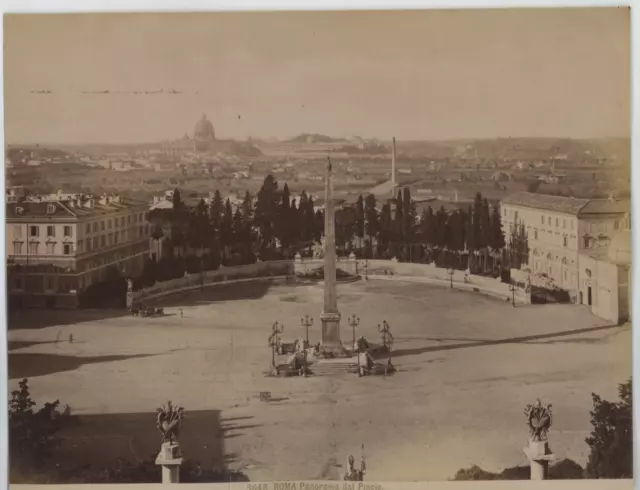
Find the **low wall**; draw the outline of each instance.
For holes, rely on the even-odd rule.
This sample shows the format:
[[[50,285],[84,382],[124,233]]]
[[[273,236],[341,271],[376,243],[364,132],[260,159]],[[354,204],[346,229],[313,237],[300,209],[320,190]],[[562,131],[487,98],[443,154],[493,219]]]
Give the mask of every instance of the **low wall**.
[[[324,259],[296,259],[294,262],[294,271],[296,275],[301,274],[306,274],[324,266]],[[349,274],[354,276],[358,274],[358,261],[354,259],[344,258],[338,258],[337,263],[337,268]]]
[[[402,263],[393,261],[379,260],[368,260],[367,265],[367,276],[373,279],[400,280],[450,286],[452,279],[454,288],[472,291],[477,290],[479,292],[504,299],[513,297],[509,284],[501,282],[500,278],[493,278],[469,274],[464,271],[454,270],[452,278],[449,274],[448,269],[437,267],[433,264]],[[515,293],[515,302],[522,304],[530,303],[530,296],[524,290],[518,289]]]
[[[158,283],[151,287],[140,290],[133,293],[134,302],[152,299],[179,292],[183,292],[211,286],[247,282],[256,280],[283,279],[312,271],[324,265],[324,260],[320,259],[302,260],[272,261],[232,267],[222,267],[215,271],[185,275],[184,277]],[[385,260],[358,261],[351,259],[342,259],[337,262],[337,267],[352,275],[366,275],[371,279],[398,280],[434,284],[449,287],[451,279],[447,269],[437,267],[433,264],[404,263]],[[454,288],[479,292],[504,299],[512,297],[509,285],[497,279],[468,274],[463,271],[455,270],[453,276]],[[530,303],[530,297],[524,290],[518,289],[515,294],[515,301],[519,303]]]
[[[295,271],[293,261],[272,261],[231,267],[222,267],[214,271],[206,271],[202,273],[189,274],[183,277],[157,283],[150,287],[133,292],[134,303],[142,300],[160,297],[170,293],[179,292],[220,284],[227,284],[235,282],[243,282],[260,278],[280,278],[294,275]]]

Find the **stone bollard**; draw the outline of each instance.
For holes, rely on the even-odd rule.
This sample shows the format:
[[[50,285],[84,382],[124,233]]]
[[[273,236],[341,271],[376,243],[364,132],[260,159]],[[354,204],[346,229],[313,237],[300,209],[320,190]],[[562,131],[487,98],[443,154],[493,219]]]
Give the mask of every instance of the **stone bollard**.
[[[179,483],[179,479],[180,467],[183,460],[179,445],[176,443],[164,442],[161,447],[155,464],[162,467],[162,484],[175,484]]]
[[[530,464],[530,480],[545,480],[548,475],[548,471],[549,463],[555,459],[555,455],[550,450],[547,441],[538,441],[530,440],[529,446],[524,448],[524,452],[528,459]]]

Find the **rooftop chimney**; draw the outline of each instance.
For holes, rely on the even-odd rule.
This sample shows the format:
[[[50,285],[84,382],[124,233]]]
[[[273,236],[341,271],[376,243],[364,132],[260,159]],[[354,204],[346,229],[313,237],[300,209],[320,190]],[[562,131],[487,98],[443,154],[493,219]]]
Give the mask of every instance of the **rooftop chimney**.
[[[393,137],[392,144],[392,174],[391,179],[394,186],[396,183],[396,141],[395,137]]]

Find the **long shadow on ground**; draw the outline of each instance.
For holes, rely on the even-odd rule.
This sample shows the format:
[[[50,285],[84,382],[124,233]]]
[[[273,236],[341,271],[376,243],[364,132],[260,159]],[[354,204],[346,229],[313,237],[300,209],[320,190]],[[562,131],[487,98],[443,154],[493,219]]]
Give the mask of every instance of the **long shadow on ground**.
[[[121,361],[131,359],[149,357],[155,354],[122,355],[118,355],[87,357],[80,357],[50,354],[30,353],[9,353],[8,357],[9,379],[14,379],[29,378],[67,371],[72,371],[86,364]]]
[[[66,310],[31,309],[17,311],[8,318],[7,325],[8,330],[25,329],[39,329],[54,326],[74,325],[80,323],[118,318],[124,316],[128,313],[126,309],[88,309]]]
[[[208,303],[223,302],[237,300],[259,299],[265,296],[272,285],[271,281],[266,280],[252,282],[224,285],[224,287],[218,286],[210,287],[206,287],[201,290],[193,290],[188,292],[172,294],[164,297],[149,301],[148,304],[156,306],[178,307],[191,306],[196,306]]]
[[[418,355],[424,353],[469,348],[476,347],[491,346],[503,344],[524,343],[537,340],[548,339],[598,331],[620,328],[618,325],[607,325],[605,326],[591,327],[579,329],[567,330],[559,332],[501,339],[491,340],[463,339],[429,338],[424,338],[423,340],[441,341],[454,340],[468,340],[464,343],[432,346],[427,346],[418,348],[396,349],[392,351],[392,357],[397,357],[413,355]],[[399,338],[396,340],[403,340]]]
[[[20,349],[30,347],[35,345],[50,344],[55,344],[59,341],[7,341],[7,349],[9,352]]]
[[[64,429],[60,434],[63,442],[60,448],[55,451],[51,463],[72,478],[77,478],[84,471],[97,470],[116,466],[119,458],[134,464],[155,459],[159,452],[161,441],[160,434],[156,427],[156,413],[150,410],[146,413],[133,413],[82,415],[77,417],[78,423]],[[206,469],[226,473],[228,464],[236,461],[238,455],[225,453],[224,442],[229,431],[250,429],[259,425],[236,426],[222,422],[219,410],[190,411],[186,410],[184,418],[184,425],[179,438],[181,449],[185,459]],[[158,405],[163,402],[159,398]],[[245,435],[241,433],[235,436]]]

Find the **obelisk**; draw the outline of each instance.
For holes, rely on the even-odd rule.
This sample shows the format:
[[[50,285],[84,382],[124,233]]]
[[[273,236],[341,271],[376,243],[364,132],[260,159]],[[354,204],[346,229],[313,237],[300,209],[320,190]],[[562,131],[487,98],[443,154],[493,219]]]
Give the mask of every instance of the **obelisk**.
[[[324,307],[320,317],[322,325],[322,340],[321,344],[323,352],[338,355],[344,352],[340,338],[340,322],[341,316],[338,310],[337,301],[336,276],[335,218],[333,195],[332,168],[330,159],[328,159],[325,185],[324,236]]]

